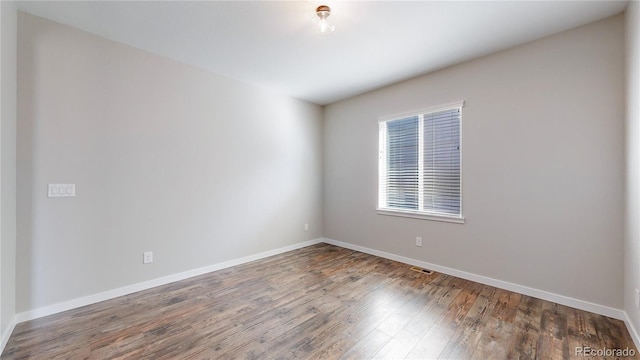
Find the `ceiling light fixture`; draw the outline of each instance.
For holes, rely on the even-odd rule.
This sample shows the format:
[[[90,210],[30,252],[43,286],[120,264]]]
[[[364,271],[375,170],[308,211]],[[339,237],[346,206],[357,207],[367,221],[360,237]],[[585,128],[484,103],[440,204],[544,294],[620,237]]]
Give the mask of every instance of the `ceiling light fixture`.
[[[330,6],[322,5],[317,7],[316,12],[317,15],[320,19],[319,26],[321,34],[322,33],[329,33],[334,31],[335,30],[335,26],[328,23],[327,18],[330,16],[331,12]]]

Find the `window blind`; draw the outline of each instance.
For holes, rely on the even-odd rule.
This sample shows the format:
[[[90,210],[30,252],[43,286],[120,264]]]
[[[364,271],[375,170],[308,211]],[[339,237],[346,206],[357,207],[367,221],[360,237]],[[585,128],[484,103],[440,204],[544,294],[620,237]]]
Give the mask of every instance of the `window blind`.
[[[425,111],[417,114],[380,122],[379,129],[380,137],[379,172],[379,209],[461,218],[461,104],[432,111]]]

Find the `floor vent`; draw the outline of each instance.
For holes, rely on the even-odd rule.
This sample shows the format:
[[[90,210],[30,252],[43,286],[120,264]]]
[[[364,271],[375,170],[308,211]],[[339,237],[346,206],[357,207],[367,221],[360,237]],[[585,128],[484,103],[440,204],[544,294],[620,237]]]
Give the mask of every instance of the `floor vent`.
[[[433,271],[418,267],[414,267],[416,266],[410,268],[411,270],[422,273],[429,275],[433,273]]]

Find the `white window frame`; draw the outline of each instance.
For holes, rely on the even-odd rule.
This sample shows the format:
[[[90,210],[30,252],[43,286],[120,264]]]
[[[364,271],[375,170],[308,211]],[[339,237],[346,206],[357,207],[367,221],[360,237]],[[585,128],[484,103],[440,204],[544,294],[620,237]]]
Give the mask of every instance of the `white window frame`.
[[[378,199],[377,214],[382,215],[396,216],[456,223],[462,224],[465,220],[463,210],[463,172],[462,149],[463,139],[462,110],[464,106],[464,100],[455,102],[421,109],[414,111],[385,116],[378,119],[379,129],[378,178]],[[422,119],[425,114],[454,109],[460,109],[460,216],[445,214],[432,213],[420,211],[415,211],[404,209],[394,209],[382,207],[386,202],[386,192],[381,191],[382,183],[382,179],[386,178],[386,173],[387,169],[386,158],[382,155],[386,154],[386,133],[383,137],[381,124],[390,121],[416,116],[420,117],[418,134],[419,140],[419,144],[423,144],[423,123]],[[423,207],[423,177],[420,175],[418,184],[419,198],[419,209]],[[423,147],[420,146],[418,163],[419,169],[419,173],[422,173],[423,161]]]

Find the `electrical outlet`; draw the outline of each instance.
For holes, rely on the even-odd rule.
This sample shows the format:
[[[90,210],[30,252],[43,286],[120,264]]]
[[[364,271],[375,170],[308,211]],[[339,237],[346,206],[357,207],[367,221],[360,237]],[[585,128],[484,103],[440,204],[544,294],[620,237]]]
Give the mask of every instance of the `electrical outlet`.
[[[416,237],[416,241],[415,239],[416,246],[421,247],[422,247],[422,237]]]
[[[143,255],[143,264],[153,263],[153,252],[144,252]]]
[[[304,224],[304,230],[307,231],[309,230],[309,224]]]
[[[640,308],[640,291],[639,289],[635,289],[635,304],[637,308]]]

